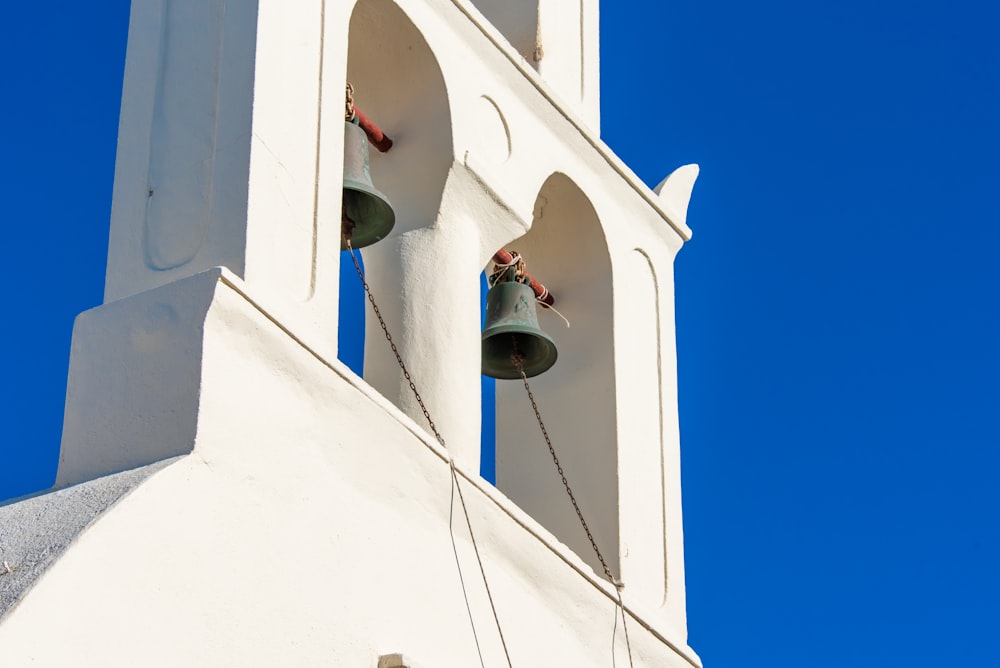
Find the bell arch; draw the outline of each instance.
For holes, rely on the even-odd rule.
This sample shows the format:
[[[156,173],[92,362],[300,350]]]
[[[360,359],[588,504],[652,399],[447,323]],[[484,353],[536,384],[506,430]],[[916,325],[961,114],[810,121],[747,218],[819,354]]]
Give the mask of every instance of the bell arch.
[[[444,79],[436,58],[417,26],[393,0],[358,0],[349,21],[346,81],[352,83],[356,105],[395,142],[389,152],[381,154],[373,146],[370,151],[370,174],[375,187],[387,196],[395,212],[395,225],[387,238],[363,250],[366,277],[394,336],[406,325],[409,300],[406,286],[412,284],[413,267],[405,250],[408,235],[433,225],[441,205],[442,194],[453,158],[450,110]],[[365,336],[364,378],[399,407],[409,399],[400,390],[398,369],[381,336],[380,326],[369,309],[365,309],[365,328],[378,336]],[[344,292],[361,290],[352,266],[345,274]],[[347,320],[360,319],[360,307],[354,307]],[[349,255],[342,255],[341,262],[351,263]]]
[[[347,80],[355,87],[355,103],[395,141],[392,149],[384,155],[372,149],[371,172],[377,187],[390,198],[396,213],[394,236],[429,224],[434,220],[440,207],[442,190],[454,156],[448,95],[441,70],[434,54],[420,31],[393,0],[358,0],[350,19],[347,70]]]
[[[553,173],[542,185],[535,203],[531,231],[506,246],[525,257],[528,272],[544,284],[555,297],[555,307],[572,323],[568,328],[556,315],[539,307],[539,325],[555,340],[559,358],[552,368],[529,381],[559,459],[595,539],[613,573],[618,573],[619,555],[616,392],[613,353],[613,324],[611,262],[603,228],[592,204],[576,183],[563,173]],[[552,532],[602,575],[602,570],[561,483],[520,380],[496,381],[496,483],[498,488]]]

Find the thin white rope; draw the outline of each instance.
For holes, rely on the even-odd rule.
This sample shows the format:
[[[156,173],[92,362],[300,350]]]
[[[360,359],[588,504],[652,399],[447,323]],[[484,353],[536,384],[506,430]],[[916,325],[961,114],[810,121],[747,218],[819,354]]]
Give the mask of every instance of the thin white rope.
[[[493,269],[487,279],[488,284],[490,288],[495,287],[507,274],[509,269],[515,268],[515,281],[522,282],[526,274],[526,264],[523,257],[516,251],[508,251],[511,256],[511,261],[504,263],[493,261]],[[550,310],[563,320],[567,328],[570,328],[570,321],[553,306],[544,301],[549,295],[548,289],[541,285],[542,294],[535,297],[536,303],[545,310]]]
[[[485,668],[485,665],[472,611],[458,551],[453,523],[455,488],[456,484],[454,460],[449,453],[449,463],[452,473],[451,496],[449,506],[449,531],[462,591],[477,651],[480,661],[481,668]]]
[[[611,648],[612,668],[616,668],[616,655],[615,650],[616,636],[618,621],[618,613],[619,609],[618,606],[615,606],[615,610],[614,619],[612,639]]]
[[[508,269],[514,269],[516,278],[523,276],[525,267],[523,259],[516,251],[509,252],[512,257],[511,261],[506,263],[499,263],[493,260],[493,269],[487,279],[489,287],[495,287],[507,273]]]
[[[536,302],[543,307],[543,310],[550,310],[562,319],[565,323],[567,328],[570,328],[570,323],[568,319],[551,305],[547,304],[540,298],[536,298]]]

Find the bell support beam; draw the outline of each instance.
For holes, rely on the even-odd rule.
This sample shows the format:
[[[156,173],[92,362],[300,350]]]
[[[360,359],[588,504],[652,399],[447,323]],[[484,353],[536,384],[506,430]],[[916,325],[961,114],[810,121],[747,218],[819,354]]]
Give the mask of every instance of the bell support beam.
[[[555,301],[554,296],[550,294],[548,290],[529,273],[525,272],[524,277],[537,299],[547,306],[553,306]],[[514,255],[505,249],[500,249],[494,255],[492,259],[495,264],[502,265],[507,265],[513,263],[515,259]]]

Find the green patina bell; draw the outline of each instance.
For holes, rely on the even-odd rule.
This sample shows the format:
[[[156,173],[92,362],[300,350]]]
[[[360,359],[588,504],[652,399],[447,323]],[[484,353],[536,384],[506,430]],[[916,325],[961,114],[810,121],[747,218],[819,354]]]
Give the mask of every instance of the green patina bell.
[[[395,224],[394,210],[386,197],[374,187],[370,174],[368,141],[364,131],[357,125],[346,121],[344,147],[345,151],[343,189],[342,224],[350,230],[351,246],[356,249],[373,244],[387,236]],[[346,250],[346,244],[342,238],[341,248]]]
[[[534,291],[529,286],[515,281],[497,283],[487,294],[485,324],[482,334],[482,374],[503,380],[520,378],[520,373],[512,360],[515,349],[523,358],[522,365],[526,377],[536,376],[547,370],[557,361],[557,351],[554,342],[538,325]]]

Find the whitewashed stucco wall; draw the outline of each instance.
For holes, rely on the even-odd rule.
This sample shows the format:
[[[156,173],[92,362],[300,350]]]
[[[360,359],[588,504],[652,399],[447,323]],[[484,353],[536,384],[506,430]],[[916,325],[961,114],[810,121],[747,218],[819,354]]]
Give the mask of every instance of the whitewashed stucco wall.
[[[489,575],[517,665],[607,665],[613,610],[611,595],[549,462],[521,390],[509,383],[498,389],[498,489],[479,480],[480,389],[479,275],[497,247],[521,250],[574,327],[542,320],[561,348],[558,365],[534,382],[547,424],[608,562],[624,582],[638,666],[698,664],[687,645],[673,318],[672,260],[690,233],[684,217],[698,167],[681,167],[653,193],[601,142],[597,133],[597,2],[577,3],[562,35],[555,0],[522,2],[550,50],[548,64],[528,61],[486,17],[496,6],[459,0],[380,0],[225,3],[221,0],[136,0],[132,6],[104,305],[79,317],[75,330],[58,485],[67,485],[190,451],[191,455],[149,480],[87,533],[0,626],[0,659],[36,656],[53,666],[77,650],[121,666],[132,649],[156,647],[162,660],[203,665],[334,662],[338,665],[369,661],[384,650],[411,654],[423,665],[470,665],[472,648],[447,528],[451,490],[445,454],[426,436],[422,415],[374,322],[370,321],[363,381],[336,361],[344,81],[354,83],[357,103],[397,142],[390,153],[372,156],[372,179],[394,204],[398,223],[389,238],[364,250],[368,278],[393,335],[471,493],[474,527],[486,550]],[[458,546],[485,654],[497,657],[466,541]],[[39,642],[54,623],[70,640],[57,646]]]
[[[216,275],[205,323],[205,361],[197,442],[193,453],[153,476],[93,525],[0,625],[0,665],[202,666],[373,665],[380,654],[402,652],[424,666],[479,665],[449,528],[451,520],[467,597],[487,666],[505,663],[457,499],[453,493],[447,454],[416,425],[339,362],[325,360],[292,339],[244,294],[245,287],[233,275]],[[513,665],[609,666],[615,613],[612,590],[586,564],[504,496],[476,476],[462,472],[460,479]],[[684,644],[647,627],[657,612],[630,604],[629,629],[636,666],[697,666],[697,659]],[[616,648],[619,662],[626,659],[620,626]]]

